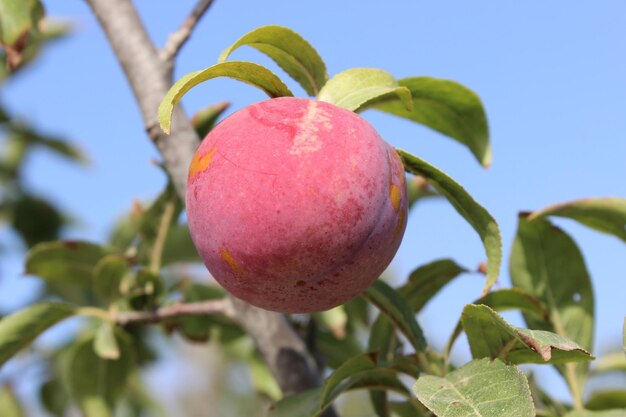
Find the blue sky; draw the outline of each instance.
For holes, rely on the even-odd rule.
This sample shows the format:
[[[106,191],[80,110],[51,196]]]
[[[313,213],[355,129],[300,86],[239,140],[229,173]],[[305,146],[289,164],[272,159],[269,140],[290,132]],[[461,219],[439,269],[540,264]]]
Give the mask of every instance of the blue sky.
[[[312,3],[267,0],[262,2],[217,0],[180,55],[175,77],[214,64],[221,50],[250,29],[271,23],[291,27],[310,41],[325,60],[331,75],[351,67],[378,67],[398,76],[426,75],[457,80],[476,91],[484,102],[489,120],[494,155],[492,167],[484,171],[463,146],[415,124],[371,111],[363,114],[388,142],[413,152],[449,173],[492,213],[501,226],[506,260],[514,237],[518,210],[535,210],[554,203],[592,196],[626,196],[626,103],[626,3],[618,0],[599,2],[494,2],[490,1],[450,2],[395,1],[391,2],[322,0]],[[50,15],[73,21],[77,34],[50,48],[33,68],[5,87],[2,100],[16,113],[47,131],[74,139],[93,161],[89,168],[74,167],[42,153],[33,156],[26,180],[81,220],[66,237],[103,240],[113,221],[130,207],[133,199],[150,199],[162,188],[163,177],[150,161],[159,157],[147,138],[137,107],[120,69],[84,1],[44,1]],[[445,201],[428,201],[417,207],[410,217],[405,239],[391,269],[400,280],[418,265],[447,256],[472,269],[485,257],[478,236]],[[594,281],[597,309],[596,354],[619,343],[626,308],[626,246],[615,238],[590,231],[570,221],[558,221],[579,243]],[[478,274],[467,274],[451,285],[419,318],[434,346],[443,345],[463,306],[478,296],[484,282]],[[235,109],[266,98],[258,89],[230,80],[213,80],[194,89],[182,101],[190,113],[217,101],[229,100]],[[194,1],[135,1],[157,45],[163,45],[169,33],[180,25]],[[15,278],[22,269],[17,258],[2,265],[0,309],[11,309],[21,305],[15,293],[26,294],[33,288],[28,279]],[[232,57],[258,61],[283,74],[258,53],[241,49]],[[499,287],[509,286],[508,269],[504,266]],[[284,77],[297,95],[305,93]],[[465,358],[468,353],[460,348],[456,355]],[[506,317],[521,324],[515,314]]]

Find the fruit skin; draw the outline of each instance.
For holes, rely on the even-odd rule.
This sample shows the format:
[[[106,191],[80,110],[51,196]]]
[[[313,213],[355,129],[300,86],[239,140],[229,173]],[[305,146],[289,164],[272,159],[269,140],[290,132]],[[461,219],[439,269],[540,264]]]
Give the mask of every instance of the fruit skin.
[[[288,313],[321,311],[345,303],[368,287],[387,267],[398,249],[406,225],[407,197],[403,166],[397,154],[364,119],[352,112],[324,102],[301,98],[283,97],[268,100],[251,105],[231,115],[215,127],[202,142],[190,166],[186,199],[187,215],[192,238],[209,271],[222,286],[236,297],[261,308]]]

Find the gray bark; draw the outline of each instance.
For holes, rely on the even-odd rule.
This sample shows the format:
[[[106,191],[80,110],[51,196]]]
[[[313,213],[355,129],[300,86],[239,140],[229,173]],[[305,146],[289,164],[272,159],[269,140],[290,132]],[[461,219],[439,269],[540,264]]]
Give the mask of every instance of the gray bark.
[[[177,191],[184,200],[188,167],[199,141],[193,127],[180,109],[175,110],[171,136],[164,134],[158,126],[157,117],[157,107],[171,85],[169,64],[159,57],[159,52],[155,47],[130,0],[86,0],[102,26],[111,46],[125,73],[140,108],[147,132],[161,153],[166,167],[171,176]],[[319,385],[319,378],[315,363],[301,338],[296,334],[284,315],[259,309],[236,299],[232,299],[235,318],[254,340],[281,388],[286,395]]]

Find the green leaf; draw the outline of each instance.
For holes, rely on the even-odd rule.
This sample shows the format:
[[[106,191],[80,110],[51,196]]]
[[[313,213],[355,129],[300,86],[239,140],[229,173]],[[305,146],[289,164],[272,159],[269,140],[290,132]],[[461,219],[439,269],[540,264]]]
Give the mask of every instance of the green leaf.
[[[0,320],[0,366],[23,348],[27,346],[37,337],[46,330],[55,324],[71,316],[76,312],[74,308],[66,304],[45,302],[32,305],[24,309],[5,317]]]
[[[267,417],[311,417],[319,415],[319,411],[321,402],[322,388],[315,388],[285,397],[276,403],[271,407]]]
[[[328,76],[325,64],[315,49],[300,35],[288,28],[274,25],[270,25],[258,28],[244,35],[221,53],[218,62],[224,62],[233,51],[242,46],[247,45],[254,48],[270,57],[286,72],[299,83],[310,96],[315,96],[326,83]]]
[[[588,198],[550,206],[532,213],[528,217],[528,221],[544,218],[548,216],[556,216],[570,218],[599,231],[616,236],[626,242],[626,198]]]
[[[164,190],[145,212],[142,215],[139,227],[139,233],[141,241],[139,257],[149,265],[152,272],[157,273],[160,269],[162,265],[163,254],[167,238],[170,230],[176,222],[182,211],[183,204],[174,187],[172,182],[169,180]]]
[[[253,355],[246,361],[247,363],[250,375],[255,391],[260,394],[264,395],[275,401],[279,400],[282,396],[282,392],[281,389],[266,363],[259,355]]]
[[[389,402],[389,407],[392,412],[398,417],[427,417],[432,414],[426,410],[422,412],[415,407],[417,406],[409,401],[398,402],[400,401]]]
[[[120,355],[118,360],[103,359],[94,352],[94,339],[90,337],[80,340],[73,345],[70,352],[66,372],[71,394],[87,417],[104,417],[112,416],[112,410],[115,403],[125,390],[127,380],[135,366],[135,361],[131,344],[128,337],[119,330],[115,335],[119,349]]]
[[[440,289],[461,273],[467,271],[449,259],[444,259],[431,262],[418,268],[411,273],[406,284],[398,289],[399,295],[403,297],[413,312],[418,313],[429,300],[437,294]],[[393,350],[396,342],[393,337],[393,328],[391,324],[383,314],[379,314],[371,328],[368,346],[368,350],[374,352],[379,352],[382,358],[388,359]]]
[[[534,315],[539,318],[548,320],[548,314],[545,305],[525,291],[518,288],[508,288],[490,292],[484,296],[474,301],[472,304],[481,305],[485,305],[496,311],[519,310],[527,314]],[[454,343],[463,330],[460,318],[449,340],[446,349],[446,355],[449,355]]]
[[[370,400],[372,404],[372,408],[378,417],[390,417],[390,410],[388,402],[388,397],[386,392],[382,391],[378,391],[370,390],[369,393]]]
[[[618,352],[610,353],[604,355],[594,362],[592,373],[597,375],[609,372],[626,372],[626,357],[623,352],[619,351]]]
[[[347,361],[341,366],[327,379],[323,385],[323,389],[321,399],[324,402],[331,398],[335,398],[338,396],[333,393],[341,390],[341,384],[350,377],[365,371],[370,371],[377,368],[377,356],[374,354],[366,353],[361,355],[354,357]]]
[[[40,32],[34,36],[30,36],[28,44],[25,49],[22,50],[19,62],[12,62],[13,66],[9,71],[8,57],[5,52],[0,49],[0,83],[10,76],[15,74],[20,70],[26,67],[38,57],[43,49],[50,43],[66,36],[71,32],[72,26],[64,22],[53,21],[46,19],[44,27],[40,27]]]
[[[468,272],[466,268],[460,266],[451,259],[441,259],[429,263],[419,267],[410,274],[407,282],[402,287],[398,288],[398,292],[407,302],[412,310],[417,313],[447,284],[464,272]]]
[[[215,314],[182,316],[165,324],[170,329],[176,328],[186,339],[193,341],[202,342],[208,341],[212,336],[216,336],[223,343],[227,343],[244,335],[243,330],[232,320],[222,315]],[[193,283],[185,287],[183,294],[183,301],[186,303],[191,303],[219,299],[225,297],[225,291],[220,287]]]
[[[579,410],[568,413],[563,417],[626,417],[626,409],[621,409],[619,410],[593,411],[585,410]]]
[[[314,315],[318,322],[333,333],[337,339],[342,339],[346,337],[346,329],[348,318],[343,305],[341,305],[334,308],[314,314]]]
[[[9,130],[28,146],[39,147],[47,150],[70,161],[84,164],[88,163],[88,159],[82,151],[71,142],[65,139],[41,133],[31,127],[18,122],[10,123]]]
[[[524,318],[529,328],[550,331],[572,340],[588,351],[592,348],[594,325],[594,297],[590,278],[581,253],[574,241],[564,232],[547,221],[539,219],[530,223],[522,213],[519,218],[518,232],[513,245],[510,261],[510,274],[513,285],[523,289],[545,304],[550,322],[524,313]],[[581,395],[588,371],[588,364],[568,364],[558,369],[567,377],[574,395]],[[575,377],[577,386],[572,386]]]
[[[32,247],[37,244],[43,242],[57,239],[65,223],[65,219],[59,209],[50,202],[34,195],[23,195],[13,202],[7,201],[6,203],[12,212],[11,224],[14,230],[18,232],[21,237],[28,247]]]
[[[376,109],[402,117],[406,118],[429,127],[466,145],[482,165],[487,167],[491,164],[492,156],[487,120],[484,108],[480,99],[473,91],[453,81],[426,77],[412,77],[399,80],[399,85],[409,89],[412,97],[413,107],[409,110],[396,101],[388,101],[377,104]]]
[[[626,409],[626,390],[611,389],[609,390],[596,391],[591,394],[585,405],[585,408],[591,410],[597,410],[622,409]]]
[[[48,282],[82,286],[91,289],[94,267],[106,255],[113,253],[111,249],[92,243],[81,241],[58,241],[38,244],[29,251],[26,260],[26,273],[38,276]]]
[[[339,395],[349,390],[364,389],[389,390],[411,399],[410,393],[397,377],[397,371],[389,368],[376,368],[376,355],[365,354],[350,359],[340,367],[329,377],[321,388],[286,397],[274,405],[267,417],[320,417]]]
[[[39,391],[39,395],[40,401],[45,410],[56,417],[63,417],[65,410],[69,405],[69,395],[65,387],[60,379],[55,378],[47,381],[42,384]]]
[[[556,417],[566,414],[571,407],[566,406],[554,399],[538,385],[534,374],[531,371],[527,376],[533,400],[534,400],[537,411],[537,416]]]
[[[418,400],[439,417],[456,417],[460,416],[475,417],[500,417],[504,416],[535,417],[535,411],[528,383],[525,376],[514,366],[505,365],[502,361],[498,360],[481,359],[472,361],[461,368],[448,374],[445,378],[434,376],[425,376],[417,380],[413,388]]]
[[[9,386],[5,385],[5,386],[0,387],[0,410],[2,410],[2,417],[24,417],[25,415],[22,407],[19,401],[15,395],[12,391]]]
[[[5,49],[8,59],[9,66],[13,68],[17,66],[21,59],[21,53],[28,46],[30,34],[37,34],[39,21],[44,17],[44,10],[42,4],[37,0],[23,0],[19,1],[11,0],[0,0],[0,43]]]
[[[405,151],[397,149],[398,153],[403,161],[406,170],[414,174],[424,176],[453,206],[472,226],[479,235],[484,245],[487,255],[487,281],[483,290],[485,295],[496,281],[499,274],[502,258],[502,246],[499,228],[493,217],[467,193],[465,189],[444,173],[435,167],[415,156]]]
[[[329,367],[335,369],[353,357],[363,353],[361,346],[354,336],[350,335],[347,336],[342,339],[339,339],[331,333],[326,331],[319,331],[316,335],[317,348],[326,360]]]
[[[226,110],[230,106],[230,102],[221,102],[207,107],[194,114],[190,121],[199,137],[204,138],[214,126],[219,118]]]
[[[161,296],[163,292],[163,281],[160,275],[144,268],[138,270],[134,273],[125,275],[120,285],[120,292],[128,301],[132,309],[137,310],[152,310],[157,308]]]
[[[162,128],[166,133],[170,134],[172,113],[176,104],[179,102],[183,95],[193,87],[207,80],[219,77],[229,77],[249,84],[257,87],[261,89],[272,98],[286,96],[294,96],[289,89],[276,75],[266,68],[257,64],[241,61],[229,61],[216,64],[203,70],[193,72],[184,76],[175,83],[170,89],[159,105],[158,114],[158,119]]]
[[[110,322],[102,322],[97,331],[94,338],[93,348],[95,353],[102,359],[110,359],[112,360],[119,359],[120,355],[120,350],[115,335],[115,325]]]
[[[486,357],[493,358],[498,358],[513,364],[528,363],[555,363],[592,360],[593,356],[577,344],[566,338],[550,332],[538,330],[531,330],[513,327],[488,306],[469,304],[463,310],[461,320],[469,342],[472,354],[475,359]]]
[[[328,81],[319,93],[318,99],[355,112],[362,110],[366,107],[374,105],[383,100],[397,100],[408,110],[412,110],[411,92],[405,87],[399,86],[398,82],[392,75],[385,71],[373,68],[352,68],[336,75]]]
[[[107,255],[100,259],[93,269],[94,292],[100,296],[105,300],[110,302],[116,299],[120,296],[120,285],[124,278],[131,273],[131,263],[126,257],[119,255]]]
[[[392,288],[387,284],[381,280],[377,280],[360,295],[376,306],[391,322],[397,329],[403,333],[416,351],[424,351],[426,347],[426,342],[421,329],[418,324],[414,314],[405,300]]]
[[[193,262],[200,263],[201,259],[191,238],[188,225],[186,224],[177,224],[172,226],[167,235],[164,245],[162,257],[162,265],[165,266],[175,263],[186,262]]]

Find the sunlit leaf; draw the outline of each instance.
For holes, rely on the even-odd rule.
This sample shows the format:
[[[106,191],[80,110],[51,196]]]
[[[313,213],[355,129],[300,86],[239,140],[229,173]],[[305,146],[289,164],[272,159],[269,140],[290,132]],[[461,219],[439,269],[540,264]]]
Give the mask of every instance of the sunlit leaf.
[[[412,109],[408,109],[398,101],[386,101],[374,106],[379,110],[412,120],[429,127],[466,145],[482,165],[487,167],[491,164],[492,156],[487,120],[484,108],[480,99],[473,91],[453,81],[426,77],[412,77],[399,80],[399,85],[408,88],[411,93],[413,105]]]
[[[5,385],[0,387],[0,410],[2,410],[2,417],[25,417],[24,411],[18,399],[14,393],[9,386]]]
[[[485,357],[502,359],[506,362],[515,364],[528,363],[556,363],[591,360],[595,358],[580,346],[564,337],[550,332],[538,330],[531,330],[514,327],[488,306],[470,304],[465,306],[462,313],[462,324],[467,335],[473,357],[476,359]]]
[[[112,249],[92,243],[81,241],[57,241],[38,244],[29,251],[26,260],[26,273],[38,276],[48,282],[70,284],[91,288],[94,268],[99,261],[108,254],[115,253]]]
[[[24,309],[2,318],[0,321],[0,366],[23,348],[29,345],[37,337],[46,330],[57,323],[75,314],[75,309],[67,304],[46,302],[32,305]]]
[[[341,339],[346,336],[346,328],[348,319],[347,315],[343,306],[340,306],[321,312],[315,314],[316,318],[317,318],[319,323],[326,327],[328,329],[334,334],[336,338]]]
[[[218,62],[224,62],[234,50],[244,45],[252,47],[267,55],[276,62],[279,66],[299,83],[310,96],[315,96],[324,85],[328,78],[325,64],[315,49],[300,35],[288,28],[274,25],[260,27],[244,35],[233,44],[221,53]]]
[[[502,258],[502,246],[499,228],[494,218],[468,194],[466,190],[443,172],[414,155],[399,149],[397,151],[403,161],[406,170],[414,174],[424,176],[453,206],[472,226],[480,236],[487,254],[487,280],[482,293],[487,293],[496,281],[499,274]]]
[[[588,198],[550,206],[532,213],[528,217],[529,221],[550,216],[556,216],[570,218],[596,230],[613,235],[626,242],[626,198]]]
[[[504,416],[535,417],[535,411],[526,377],[514,366],[506,365],[500,360],[481,359],[470,362],[461,368],[448,374],[445,378],[427,375],[418,379],[413,388],[418,400],[439,417],[457,417],[461,416],[484,417],[500,417]]]
[[[395,78],[387,72],[379,69],[369,68],[352,68],[336,75],[328,81],[319,93],[318,97],[320,101],[324,101],[355,112],[384,100],[395,99],[408,109],[412,109],[411,92],[405,87],[400,86]]]
[[[120,355],[120,350],[115,335],[115,326],[110,322],[102,322],[96,332],[93,345],[94,352],[102,359],[110,359],[112,360],[119,359]]]
[[[5,49],[8,59],[9,66],[13,68],[17,66],[21,60],[21,52],[28,46],[30,37],[34,34],[38,32],[38,25],[44,14],[44,10],[42,5],[39,0],[0,0],[0,43]]]
[[[61,39],[69,34],[72,30],[72,26],[66,22],[53,21],[46,19],[43,25],[39,25],[40,32],[35,36],[30,36],[28,44],[25,49],[22,50],[19,62],[10,69],[9,68],[8,57],[4,50],[0,50],[0,83],[9,77],[15,75],[22,69],[28,67],[36,58],[40,56],[41,51],[47,47],[49,43]]]
[[[276,75],[266,68],[257,64],[241,61],[226,61],[212,66],[205,69],[187,74],[177,81],[170,89],[161,102],[158,111],[158,119],[162,128],[166,133],[170,133],[172,112],[176,104],[179,102],[183,95],[193,87],[207,80],[219,77],[229,77],[252,85],[261,89],[272,98],[284,96],[294,96],[289,89]]]

